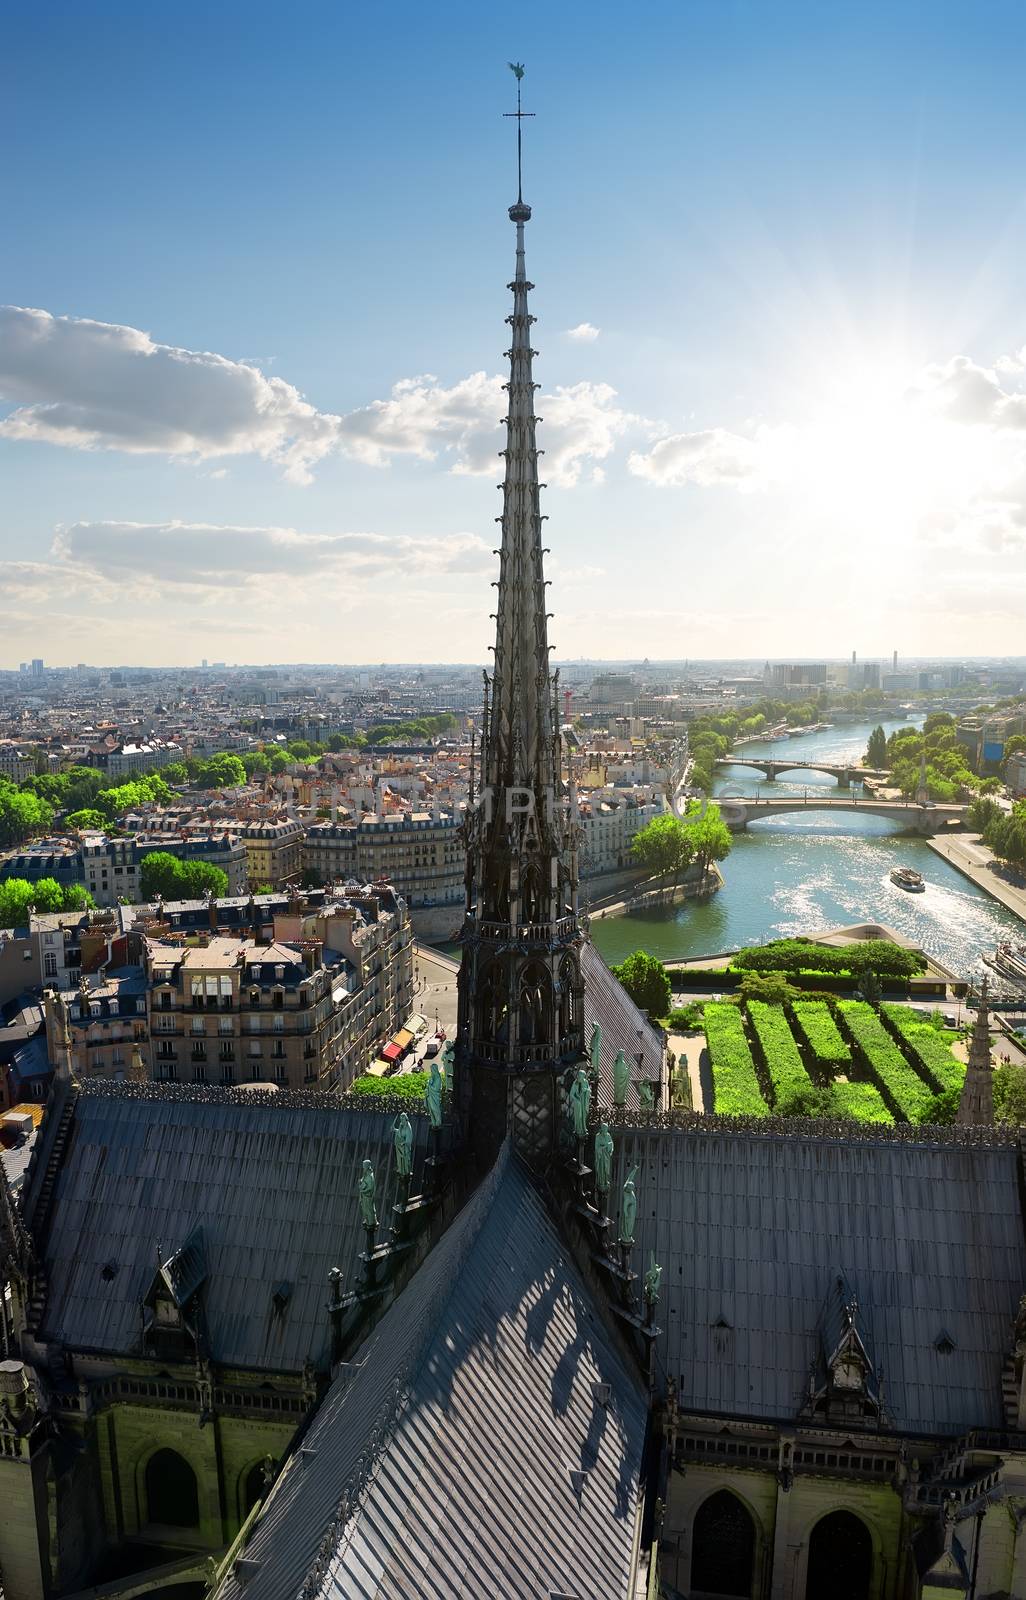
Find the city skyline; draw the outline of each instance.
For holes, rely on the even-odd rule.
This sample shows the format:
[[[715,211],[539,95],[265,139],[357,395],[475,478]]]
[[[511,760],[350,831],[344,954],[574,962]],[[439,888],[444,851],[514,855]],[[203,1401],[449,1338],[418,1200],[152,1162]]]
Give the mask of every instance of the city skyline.
[[[670,6],[649,6],[626,38],[601,6],[593,30],[542,31],[542,9],[527,7],[515,50],[500,24],[455,5],[443,45],[409,6],[386,52],[368,25],[315,4],[302,36],[284,35],[270,7],[255,6],[241,34],[185,5],[177,38],[121,5],[88,19],[67,6],[45,52],[40,21],[24,15],[12,29],[18,103],[35,133],[6,184],[15,237],[0,322],[0,449],[7,501],[0,539],[7,669],[31,658],[193,666],[202,657],[380,663],[485,659],[501,436],[503,316],[513,248],[502,206],[513,198],[509,55],[528,61],[525,194],[534,207],[527,266],[533,277],[556,659],[740,660],[805,656],[889,657],[896,638],[907,656],[1001,657],[1026,601],[1026,356],[1014,274],[1026,224],[1012,149],[1025,117],[1011,88],[1023,18],[998,5],[987,38],[954,17],[927,31],[925,6],[818,20],[801,4],[771,22],[739,8],[683,21]]]

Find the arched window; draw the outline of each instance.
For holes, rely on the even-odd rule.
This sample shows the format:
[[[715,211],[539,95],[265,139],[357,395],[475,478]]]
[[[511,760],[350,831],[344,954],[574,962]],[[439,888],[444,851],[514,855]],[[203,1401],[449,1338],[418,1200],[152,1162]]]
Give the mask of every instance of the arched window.
[[[851,1512],[840,1510],[828,1514],[817,1523],[810,1537],[805,1600],[868,1600],[872,1570],[872,1539],[864,1523]]]
[[[709,1497],[697,1511],[693,1528],[690,1589],[692,1596],[709,1595],[734,1597],[738,1600],[746,1600],[752,1596],[755,1550],[755,1527],[752,1517],[739,1499],[727,1490],[721,1490]]]
[[[523,874],[520,896],[520,921],[525,924],[536,923],[542,920],[542,908],[538,867],[532,864]]]
[[[145,1473],[145,1491],[149,1523],[184,1528],[195,1528],[199,1526],[198,1488],[195,1473],[187,1461],[171,1448],[162,1448],[155,1452],[147,1463]]]
[[[524,1045],[541,1045],[550,1040],[551,982],[547,969],[539,963],[533,961],[524,970],[521,978],[519,1006],[519,1044]]]
[[[481,974],[478,984],[478,1037],[486,1043],[505,1043],[508,1037],[508,1012],[505,975],[500,965],[494,962],[487,966]]]
[[[561,962],[559,975],[561,988],[560,1005],[560,1032],[564,1038],[572,1032],[576,1026],[579,1000],[578,991],[579,978],[576,964],[572,958],[568,956]]]

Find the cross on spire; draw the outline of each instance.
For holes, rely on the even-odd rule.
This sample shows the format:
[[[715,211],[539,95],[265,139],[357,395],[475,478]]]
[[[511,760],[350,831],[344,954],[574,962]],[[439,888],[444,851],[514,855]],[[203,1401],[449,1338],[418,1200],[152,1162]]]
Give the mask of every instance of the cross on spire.
[[[523,64],[510,62],[509,66],[517,80],[517,110],[512,113],[504,113],[504,117],[515,117],[517,121],[518,192],[518,203],[522,205],[522,122],[525,117],[534,117],[535,113],[524,113],[521,108],[521,83],[525,69]]]

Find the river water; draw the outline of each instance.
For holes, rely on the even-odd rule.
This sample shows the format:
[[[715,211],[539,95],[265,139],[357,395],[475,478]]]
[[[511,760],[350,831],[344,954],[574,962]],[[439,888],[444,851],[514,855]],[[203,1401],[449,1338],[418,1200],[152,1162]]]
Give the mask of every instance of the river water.
[[[1024,924],[933,852],[923,839],[896,833],[890,821],[860,813],[814,813],[763,819],[735,836],[731,854],[722,865],[725,887],[703,901],[690,900],[668,912],[593,921],[591,938],[610,964],[641,947],[662,959],[691,958],[804,931],[866,921],[887,924],[958,973],[983,975],[982,955],[1003,939],[1023,940]],[[829,730],[743,746],[739,754],[837,762],[862,759],[873,723],[840,724]],[[763,795],[800,793],[821,786],[842,795],[829,774],[801,773],[769,785],[758,773],[727,767],[719,769],[716,791],[752,794],[760,783]],[[911,894],[890,883],[888,874],[897,863],[911,866],[927,880],[926,893]],[[885,732],[917,723],[884,722]]]

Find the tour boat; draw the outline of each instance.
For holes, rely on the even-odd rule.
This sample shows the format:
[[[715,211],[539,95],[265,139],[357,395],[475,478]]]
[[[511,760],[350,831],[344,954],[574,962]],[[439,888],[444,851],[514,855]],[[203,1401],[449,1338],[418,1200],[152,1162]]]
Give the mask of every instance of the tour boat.
[[[890,880],[896,885],[910,892],[923,892],[925,888],[925,882],[921,874],[908,867],[901,866],[893,869],[890,874]]]
[[[1003,976],[1021,983],[1026,983],[1026,945],[1015,946],[1009,942],[1002,942],[996,949],[993,955],[982,957],[985,963]]]

